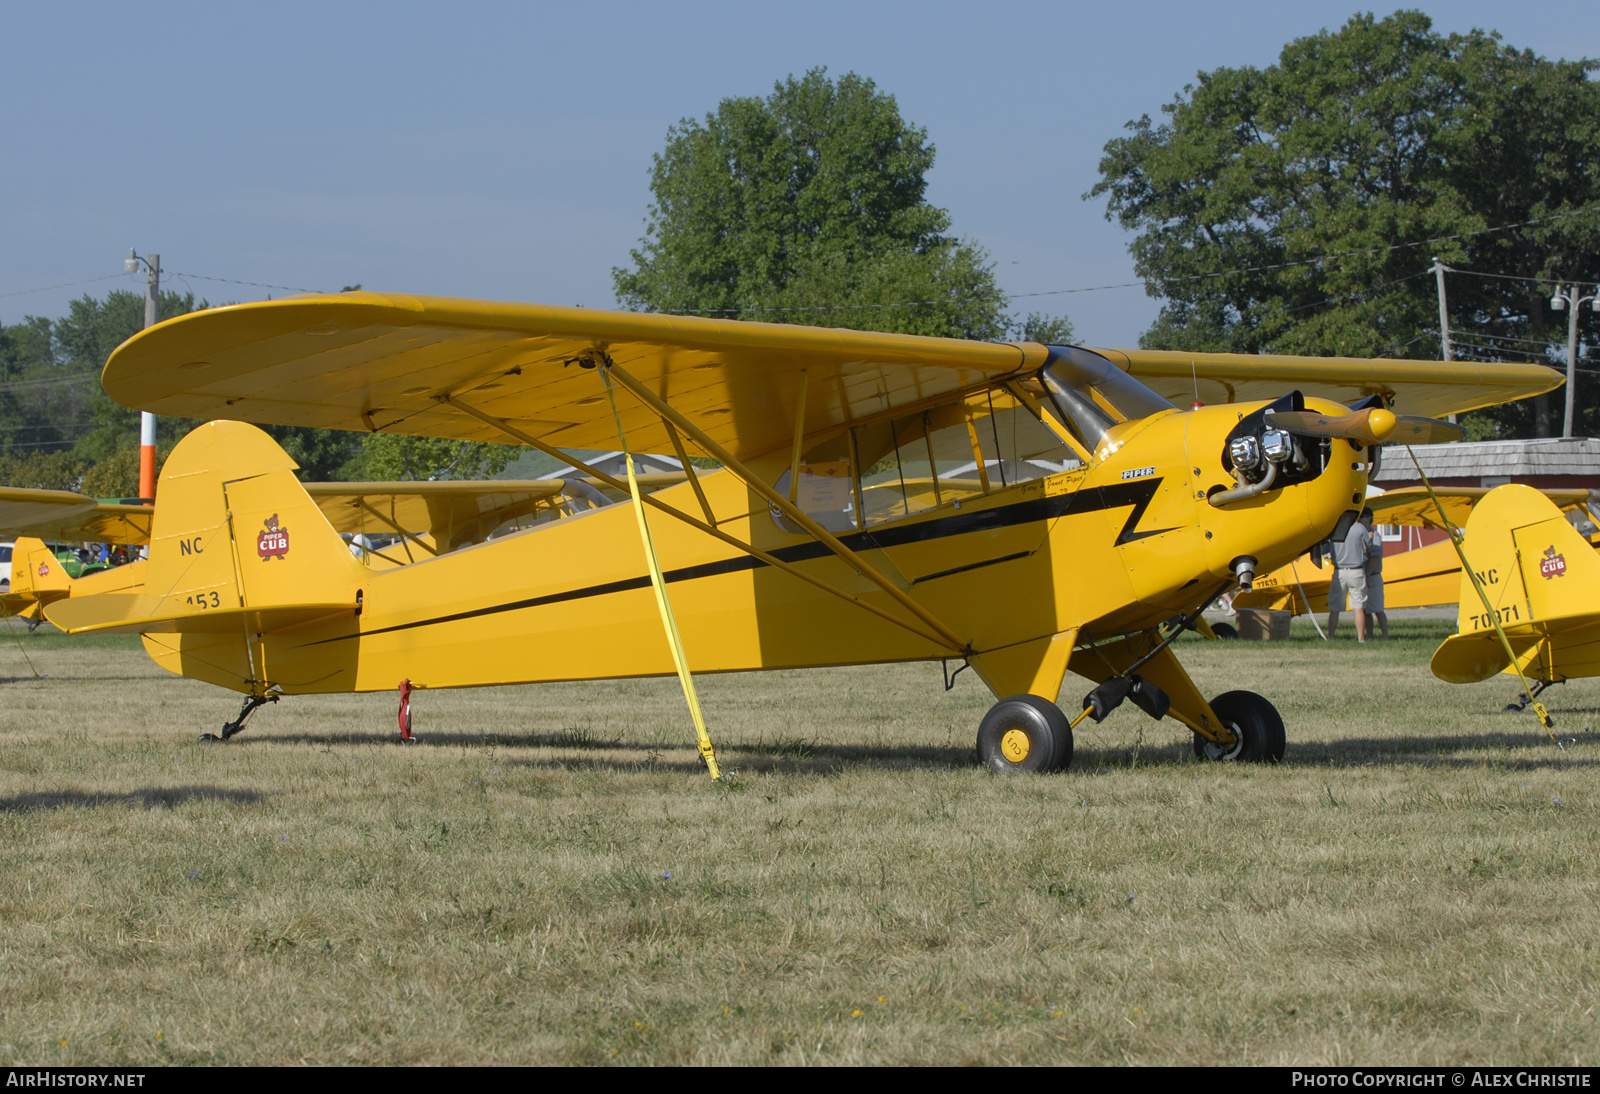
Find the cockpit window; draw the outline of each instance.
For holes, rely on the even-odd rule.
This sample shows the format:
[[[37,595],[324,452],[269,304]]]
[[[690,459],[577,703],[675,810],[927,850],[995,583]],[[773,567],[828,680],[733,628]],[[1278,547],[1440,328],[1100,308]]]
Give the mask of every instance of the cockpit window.
[[[950,403],[891,419],[880,419],[825,440],[803,454],[799,467],[799,481],[790,495],[790,469],[783,469],[773,486],[825,528],[835,533],[863,529],[945,505],[959,508],[963,502],[1029,480],[1061,474],[1082,466],[1079,457],[1052,428],[1040,422],[1032,401],[1025,402],[1005,387],[970,394]],[[774,511],[773,521],[786,532],[800,535],[803,530],[782,513]]]
[[[1098,454],[1110,440],[1110,435],[1117,425],[1176,408],[1169,402],[1139,382],[1103,356],[1078,347],[1049,346],[1049,359],[1039,374],[1050,396],[1045,404],[1063,425],[1072,432],[1087,449]]]

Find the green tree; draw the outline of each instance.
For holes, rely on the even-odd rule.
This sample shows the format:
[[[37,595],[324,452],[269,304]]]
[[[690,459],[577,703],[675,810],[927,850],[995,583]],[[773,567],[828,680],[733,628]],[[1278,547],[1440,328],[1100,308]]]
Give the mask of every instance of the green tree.
[[[143,329],[144,296],[125,290],[112,290],[102,301],[86,295],[72,302],[67,316],[54,322],[53,335],[56,357],[62,367],[78,372],[91,372],[97,377],[114,348]],[[113,401],[96,383],[89,385],[87,395],[88,429],[76,442],[75,454],[90,463],[105,459],[121,448],[139,445],[139,413]],[[161,321],[211,306],[206,301],[196,302],[192,293],[161,292],[156,313]],[[161,418],[158,423],[158,440],[174,441],[200,423],[189,419]]]
[[[0,485],[29,489],[78,490],[83,482],[86,465],[66,450],[42,451],[34,449],[17,449],[0,456]]]
[[[1012,320],[1007,338],[1016,341],[1031,341],[1049,345],[1072,345],[1075,337],[1074,326],[1066,316],[1050,316],[1044,313],[1030,312],[1022,318]]]
[[[1600,170],[1600,87],[1587,77],[1595,62],[1552,62],[1507,46],[1492,33],[1437,35],[1425,14],[1403,10],[1383,19],[1358,15],[1338,30],[1291,41],[1270,68],[1223,68],[1203,74],[1167,107],[1161,125],[1144,116],[1106,146],[1100,180],[1087,197],[1108,197],[1108,216],[1137,233],[1130,249],[1149,292],[1165,301],[1143,344],[1158,348],[1433,358],[1440,352],[1435,292],[1428,267],[1434,254],[1452,266],[1515,278],[1600,279]],[[1468,354],[1494,359],[1543,359],[1554,334],[1546,284],[1461,276],[1450,280],[1452,321]],[[1516,405],[1496,411],[1495,430],[1537,429],[1531,408]]]
[[[28,316],[19,324],[0,328],[0,452],[21,456],[30,452],[51,451],[71,447],[80,431],[94,387],[94,377],[89,372],[60,364],[55,356],[51,320]]]
[[[473,480],[491,478],[503,469],[518,452],[514,447],[499,444],[377,433],[363,436],[360,453],[345,466],[343,474],[350,479],[369,481],[424,481],[434,479]]]
[[[987,339],[1006,333],[1005,302],[981,247],[949,236],[950,214],[926,202],[926,176],[935,156],[926,131],[903,120],[894,98],[853,72],[832,81],[821,68],[777,83],[770,97],[727,98],[701,121],[685,118],[669,130],[665,150],[654,157],[646,236],[631,254],[635,268],[612,270],[617,297],[629,309]]]

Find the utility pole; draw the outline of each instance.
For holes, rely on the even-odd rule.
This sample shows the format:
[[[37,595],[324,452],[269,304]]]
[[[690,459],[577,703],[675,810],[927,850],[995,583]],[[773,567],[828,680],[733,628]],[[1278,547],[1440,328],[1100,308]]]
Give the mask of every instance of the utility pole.
[[[1435,255],[1432,268],[1436,278],[1441,340],[1442,359],[1447,363],[1453,361],[1453,349],[1448,318],[1445,276],[1447,269]],[[1447,419],[1452,423],[1457,423],[1457,414],[1450,414]]]
[[[1569,325],[1567,345],[1567,361],[1566,394],[1563,437],[1573,437],[1575,409],[1575,389],[1579,312],[1584,303],[1591,303],[1591,309],[1600,313],[1600,286],[1590,295],[1582,295],[1582,286],[1574,282],[1564,295],[1558,286],[1550,301],[1553,311],[1569,311]]]
[[[156,473],[157,417],[150,412],[141,412],[140,447],[140,463],[138,493],[141,499],[154,500]],[[126,272],[135,272],[142,260],[147,270],[147,277],[143,327],[147,330],[157,324],[161,272],[159,255],[138,256],[135,251],[131,250],[124,264]]]

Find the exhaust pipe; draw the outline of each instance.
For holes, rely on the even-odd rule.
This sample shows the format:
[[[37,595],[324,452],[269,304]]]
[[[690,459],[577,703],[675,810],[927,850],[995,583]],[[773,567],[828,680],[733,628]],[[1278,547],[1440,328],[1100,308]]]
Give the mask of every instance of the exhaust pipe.
[[[1208,502],[1214,507],[1222,507],[1235,501],[1246,499],[1261,494],[1271,487],[1276,478],[1278,463],[1268,462],[1265,475],[1260,482],[1249,485],[1244,484],[1240,475],[1241,485],[1209,495]]]
[[[1239,586],[1239,591],[1248,592],[1252,590],[1256,575],[1257,561],[1254,557],[1242,556],[1234,560],[1233,567],[1234,574]]]

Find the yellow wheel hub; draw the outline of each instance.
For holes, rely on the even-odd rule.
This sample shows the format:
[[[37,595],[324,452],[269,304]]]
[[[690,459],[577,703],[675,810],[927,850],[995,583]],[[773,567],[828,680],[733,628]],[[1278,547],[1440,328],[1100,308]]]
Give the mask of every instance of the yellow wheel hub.
[[[1000,750],[1007,760],[1013,763],[1022,763],[1027,757],[1030,750],[1030,742],[1026,733],[1018,729],[1011,729],[1006,732],[1002,738],[1000,745]]]

